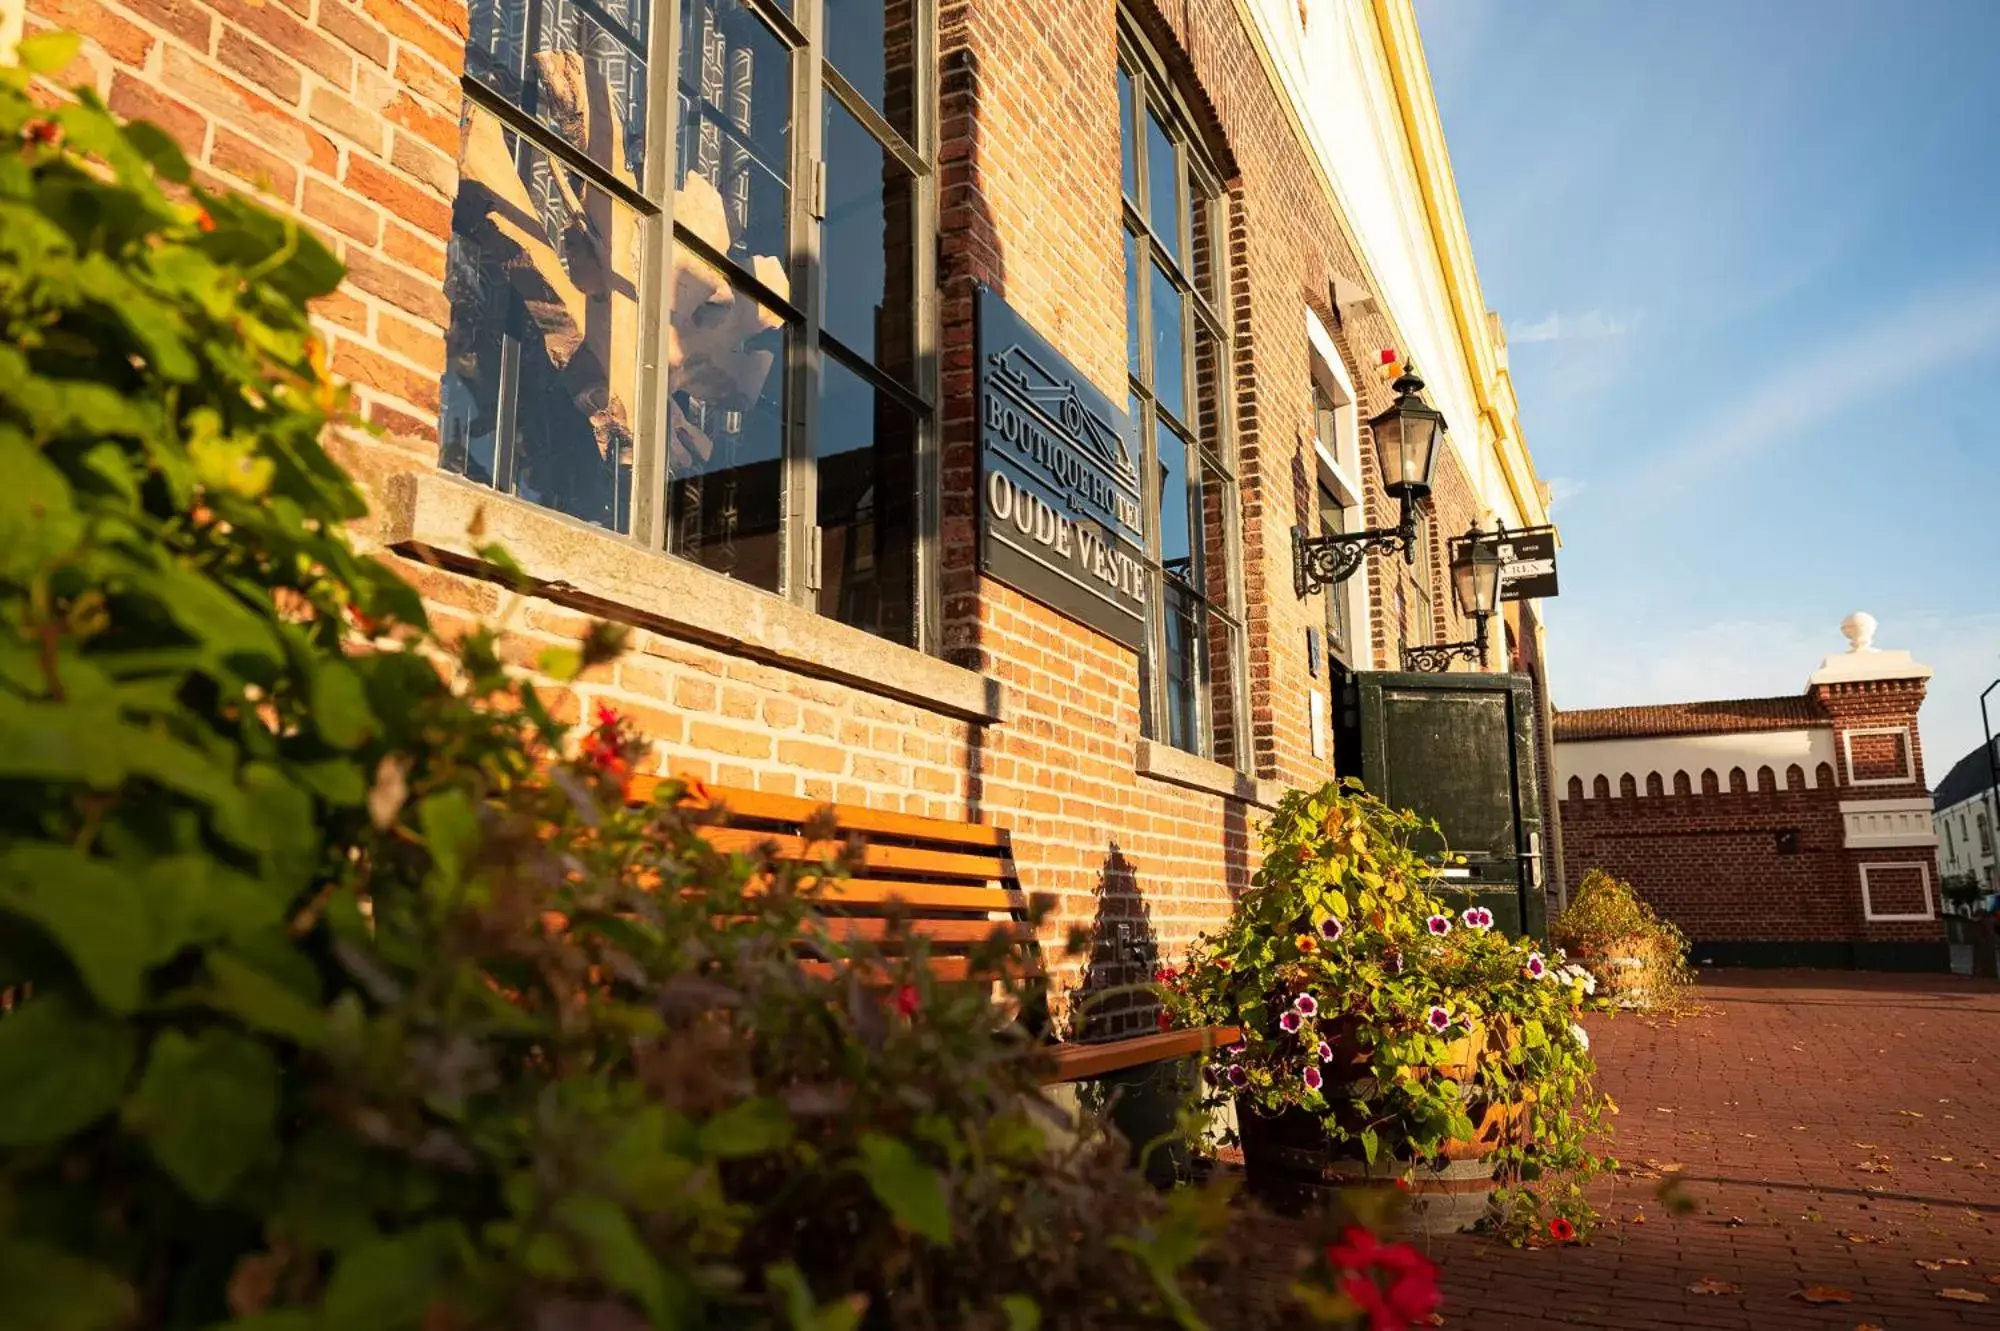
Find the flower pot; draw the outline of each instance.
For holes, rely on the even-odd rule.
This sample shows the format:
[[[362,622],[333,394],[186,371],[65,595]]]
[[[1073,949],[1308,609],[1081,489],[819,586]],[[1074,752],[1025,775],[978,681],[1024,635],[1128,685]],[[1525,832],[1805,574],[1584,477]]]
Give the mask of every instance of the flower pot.
[[[1487,1046],[1487,1029],[1484,1024],[1475,1022],[1468,1029],[1466,1034],[1449,1043],[1439,1061],[1431,1070],[1436,1075],[1462,1082],[1472,1077]]]
[[[1660,952],[1656,943],[1649,939],[1628,939],[1613,943],[1585,958],[1584,962],[1597,981],[1599,997],[1623,1006],[1644,1006],[1651,1001],[1661,966]]]
[[[1319,1116],[1297,1108],[1266,1116],[1245,1098],[1239,1098],[1237,1108],[1248,1185],[1253,1195],[1282,1214],[1299,1214],[1324,1203],[1332,1193],[1352,1188],[1396,1188],[1407,1193],[1410,1205],[1396,1223],[1407,1232],[1447,1232],[1472,1228],[1487,1212],[1493,1187],[1493,1165],[1484,1153],[1469,1158],[1446,1158],[1429,1165],[1382,1158],[1370,1165],[1357,1143],[1334,1141],[1327,1136]]]
[[[1474,1133],[1470,1140],[1454,1140],[1446,1142],[1442,1153],[1447,1160],[1458,1161],[1487,1158],[1511,1137],[1518,1137],[1525,1124],[1529,1105],[1525,1100],[1516,1102],[1489,1102],[1473,1117]]]

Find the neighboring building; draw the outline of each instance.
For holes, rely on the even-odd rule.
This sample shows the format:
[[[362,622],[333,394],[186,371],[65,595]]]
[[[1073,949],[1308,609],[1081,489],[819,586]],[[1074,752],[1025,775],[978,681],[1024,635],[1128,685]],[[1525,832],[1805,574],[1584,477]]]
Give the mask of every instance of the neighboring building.
[[[1640,895],[1689,936],[1696,961],[1720,964],[1846,966],[1873,969],[1945,970],[1949,962],[1938,907],[1937,854],[1916,719],[1931,671],[1901,652],[1875,650],[1873,618],[1856,614],[1843,627],[1853,646],[1824,660],[1801,695],[1560,712],[1555,724],[1557,776],[1563,785],[1565,857],[1572,891],[1587,870],[1600,867],[1632,882]]]
[[[561,718],[615,704],[655,741],[658,768],[711,782],[1009,827],[1024,885],[1061,901],[1054,931],[1090,927],[1098,949],[1068,980],[1114,988],[1222,919],[1256,864],[1252,824],[1284,789],[1355,769],[1329,712],[1324,655],[1356,673],[1396,668],[1400,646],[1471,637],[1449,594],[1445,541],[1482,517],[1531,526],[1547,516],[1520,434],[1500,338],[1480,299],[1408,0],[1246,6],[1236,0],[677,0],[28,0],[29,24],[77,26],[90,39],[71,77],[94,82],[118,113],[154,119],[182,141],[204,182],[259,190],[330,240],[350,278],[319,310],[334,369],[378,432],[340,442],[382,517],[371,542],[414,580],[445,633],[500,619],[508,659],[525,666],[602,615],[638,628],[629,657],[548,692]],[[1366,425],[1394,396],[1376,369],[1383,348],[1415,351],[1452,426],[1415,563],[1377,553],[1332,602],[1293,594],[1292,528],[1393,523]],[[1543,635],[1532,604],[1514,604],[1487,663],[1540,671]],[[1366,78],[1359,103],[1312,64],[1331,50]],[[504,545],[534,580],[516,595],[479,550]]]
[[[2000,829],[2000,793],[1996,793],[1992,758],[1984,744],[1958,761],[1937,787],[1933,795],[1933,823],[1938,840],[1941,871],[1945,881],[1969,878],[1976,884],[1990,910],[1995,892],[2000,894],[2000,856],[1995,847],[1996,829]],[[1974,903],[1966,903],[1960,908],[1969,914],[1974,908]]]

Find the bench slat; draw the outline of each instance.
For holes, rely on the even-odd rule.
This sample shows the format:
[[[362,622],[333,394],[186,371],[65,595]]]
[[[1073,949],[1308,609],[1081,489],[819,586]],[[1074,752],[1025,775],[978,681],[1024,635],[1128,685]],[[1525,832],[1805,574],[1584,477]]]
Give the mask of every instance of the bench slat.
[[[1012,861],[999,857],[864,843],[857,867],[866,870],[884,869],[906,873],[965,879],[983,882],[1013,878]],[[809,842],[800,836],[724,827],[702,827],[697,833],[718,851],[750,854],[767,845],[777,859],[814,864],[838,856],[845,847],[835,842]]]
[[[1237,1042],[1241,1037],[1240,1028],[1226,1026],[1178,1030],[1100,1043],[1065,1043],[1054,1047],[1055,1070],[1043,1079],[1049,1084],[1087,1079],[1154,1062],[1197,1054]]]
[[[972,912],[1019,912],[1025,908],[1019,893],[1001,888],[974,887],[892,878],[828,879],[808,878],[801,880],[801,886],[815,892],[819,901],[832,905],[882,906],[899,903],[918,916],[927,911]],[[748,889],[753,893],[768,887],[769,879],[753,880]]]
[[[906,921],[902,927],[908,934],[926,937],[935,944],[973,944],[986,941],[996,931],[1006,932],[1014,941],[1033,942],[1033,927],[1023,922],[984,920],[944,920],[919,918]],[[835,939],[882,942],[891,938],[890,920],[878,918],[821,917],[828,934]]]
[[[1007,846],[1007,832],[989,825],[958,822],[842,804],[830,804],[799,797],[729,788],[710,787],[711,800],[695,807],[724,807],[730,814],[758,820],[804,824],[830,808],[840,830],[933,841],[949,845],[999,849]],[[633,776],[628,796],[633,803],[650,803],[663,779],[652,776]]]

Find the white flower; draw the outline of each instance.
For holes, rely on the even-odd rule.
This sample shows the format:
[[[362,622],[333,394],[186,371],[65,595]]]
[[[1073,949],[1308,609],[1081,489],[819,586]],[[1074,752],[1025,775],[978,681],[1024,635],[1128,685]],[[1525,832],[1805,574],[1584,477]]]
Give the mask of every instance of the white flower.
[[[1580,1024],[1571,1024],[1570,1032],[1574,1040],[1583,1051],[1588,1052],[1590,1048],[1590,1041],[1586,1031]]]

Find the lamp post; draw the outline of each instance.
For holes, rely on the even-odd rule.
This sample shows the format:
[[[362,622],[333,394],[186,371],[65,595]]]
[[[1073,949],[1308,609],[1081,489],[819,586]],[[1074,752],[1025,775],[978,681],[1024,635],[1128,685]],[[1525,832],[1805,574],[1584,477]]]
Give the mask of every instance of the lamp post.
[[[1988,698],[1996,689],[2000,689],[2000,678],[1996,680],[1981,693],[1980,701],[1987,762],[1989,770],[1990,786],[1987,797],[1981,800],[1983,811],[1991,804],[1993,812],[1988,822],[1989,836],[2000,837],[2000,754],[1996,753],[1991,724],[1988,713]],[[1988,890],[1994,890],[1997,882],[1989,881]]]
[[[1499,547],[1504,528],[1490,534],[1474,523],[1465,536],[1453,540],[1450,567],[1454,595],[1461,614],[1475,620],[1475,636],[1471,641],[1404,648],[1403,665],[1406,671],[1440,673],[1446,671],[1454,658],[1483,663],[1487,653],[1489,617],[1497,613],[1502,585],[1503,562]]]
[[[1370,420],[1384,491],[1399,502],[1399,521],[1395,527],[1307,538],[1298,526],[1292,528],[1295,592],[1298,597],[1345,580],[1359,568],[1368,549],[1402,553],[1408,563],[1415,563],[1416,504],[1430,493],[1438,443],[1445,431],[1443,414],[1421,399],[1424,383],[1407,361],[1393,385],[1398,397],[1386,410]]]

